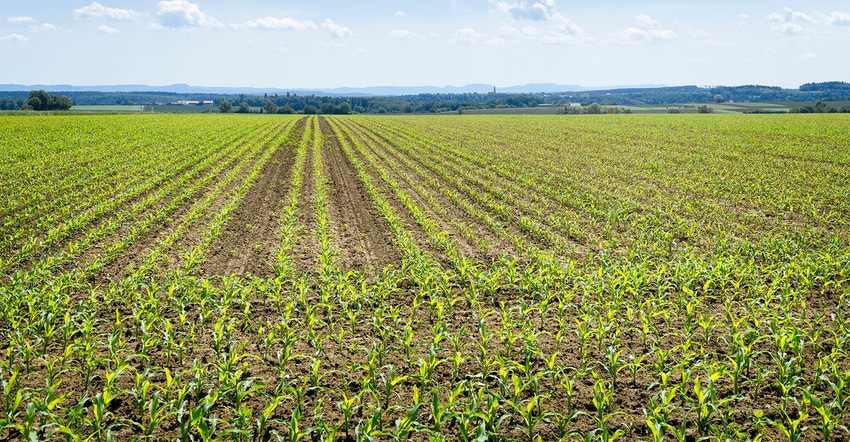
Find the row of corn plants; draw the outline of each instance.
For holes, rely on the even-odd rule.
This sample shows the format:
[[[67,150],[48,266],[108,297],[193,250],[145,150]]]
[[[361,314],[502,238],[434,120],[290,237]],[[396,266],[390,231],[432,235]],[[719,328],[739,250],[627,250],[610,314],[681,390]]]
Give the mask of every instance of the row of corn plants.
[[[835,180],[806,206],[824,209],[810,226],[715,212],[711,226],[694,220],[697,212],[714,206],[689,202],[693,194],[677,193],[676,181],[699,182],[699,176],[680,178],[681,170],[692,170],[677,157],[701,154],[688,144],[698,135],[729,133],[723,120],[623,119],[627,132],[601,119],[456,118],[272,117],[260,118],[264,134],[203,167],[205,179],[182,200],[187,211],[142,258],[144,272],[113,275],[114,283],[101,284],[73,259],[63,260],[62,270],[6,278],[0,293],[0,438],[59,440],[741,440],[845,440],[848,436],[848,413],[850,253],[842,223],[825,231],[820,221],[843,209],[835,199],[846,180]],[[296,149],[287,195],[280,195],[280,246],[272,278],[209,277],[197,266],[276,148]],[[332,136],[404,256],[399,263],[368,275],[339,269],[336,219],[332,211],[334,185],[325,174]],[[788,154],[829,162],[841,161],[839,154],[797,152],[795,145],[753,155],[737,144],[724,151],[738,162],[774,162]],[[646,172],[632,170],[618,186],[615,165],[630,164],[643,139],[653,149],[651,159],[666,165],[648,176],[657,187],[646,191]],[[532,219],[553,236],[595,244],[584,258],[552,251],[552,242],[521,224]],[[460,241],[476,245],[475,231],[488,231],[506,247],[504,256],[466,255]],[[824,119],[818,135],[799,133],[801,139],[833,143],[842,138],[837,119]],[[768,139],[756,121],[744,118],[726,124]],[[836,168],[807,168],[817,182],[847,175]],[[576,222],[586,233],[573,238],[550,214]],[[717,235],[723,222],[754,228],[749,234]],[[688,245],[664,250],[676,228],[688,234]],[[315,249],[317,266],[306,269],[294,256]],[[177,247],[188,230],[202,231],[200,241]],[[768,194],[743,187],[734,192],[753,192],[767,206]],[[776,188],[799,186],[795,178],[771,184]],[[778,192],[798,202],[798,188]],[[605,143],[594,151],[586,146],[594,139]],[[712,168],[725,163],[712,153]],[[143,230],[154,232],[163,216]]]

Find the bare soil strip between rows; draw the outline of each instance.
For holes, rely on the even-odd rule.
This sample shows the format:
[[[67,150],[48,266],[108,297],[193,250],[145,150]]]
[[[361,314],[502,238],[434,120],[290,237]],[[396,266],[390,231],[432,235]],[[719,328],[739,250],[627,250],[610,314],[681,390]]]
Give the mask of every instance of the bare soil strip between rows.
[[[450,149],[445,150],[446,156],[436,156],[420,142],[417,143],[407,155],[424,166],[438,172],[438,167],[449,177],[457,181],[470,190],[458,189],[469,195],[470,191],[478,193],[489,199],[499,202],[510,210],[510,219],[504,219],[504,221],[520,230],[530,233],[523,236],[535,241],[544,249],[571,256],[585,256],[584,244],[572,238],[561,227],[557,226],[540,211],[534,211],[533,205],[527,201],[527,196],[510,189],[518,186],[512,177],[506,181],[500,180],[501,185],[494,185],[487,176],[486,167],[470,160],[471,164],[478,166],[470,169],[468,165],[458,161],[461,156]],[[518,226],[524,219],[531,220],[532,229]],[[396,135],[412,141],[411,135],[396,131]],[[488,204],[484,209],[495,217],[499,217]],[[549,209],[557,212],[557,207]]]
[[[257,181],[239,203],[221,234],[213,242],[206,256],[206,262],[201,266],[203,274],[226,276],[236,274],[248,274],[260,277],[272,276],[276,250],[279,245],[278,222],[282,209],[282,202],[289,190],[289,179],[295,159],[296,146],[282,144],[264,166]]]
[[[568,213],[578,217],[593,228],[597,230],[599,224],[608,224],[609,220],[594,213],[587,212],[580,207],[565,203],[560,198],[517,180],[510,173],[483,162],[472,154],[455,148],[448,148],[442,150],[447,165],[454,164],[453,168],[462,168],[471,164],[475,165],[480,169],[479,180],[489,181],[488,175],[498,180],[502,180],[506,187],[505,191],[515,193],[510,199],[516,198],[525,204],[539,206],[546,211],[553,213]],[[539,219],[543,224],[557,232],[567,243],[571,243],[582,249],[598,251],[596,247],[585,239],[575,238],[561,227],[547,219]],[[545,171],[544,175],[559,180],[566,172],[560,169],[552,168],[550,164],[537,164],[537,168]],[[432,133],[442,139],[444,143],[456,142],[463,146],[463,138],[459,136],[452,136],[442,133]],[[614,230],[622,234],[631,234],[627,227],[620,225],[613,225]],[[600,188],[588,188],[583,184],[576,190],[591,193],[598,193]],[[609,194],[613,203],[618,204],[628,200]],[[470,184],[486,192],[487,188],[472,180]],[[654,211],[642,206],[638,211],[651,211],[657,215],[664,216],[662,212]],[[392,128],[398,135],[407,136],[399,128]],[[497,143],[504,148],[509,148],[507,144]],[[560,187],[552,184],[552,188]],[[499,200],[506,200],[500,196]],[[515,170],[518,174],[522,172]]]
[[[531,242],[546,249],[545,244],[523,232],[511,222],[504,221],[499,215],[451,182],[436,171],[434,166],[399,147],[398,142],[389,138],[387,134],[371,130],[381,139],[377,145],[382,145],[386,151],[390,152],[397,158],[405,157],[409,161],[418,165],[420,172],[413,172],[424,179],[422,173],[432,173],[431,177],[443,187],[434,191],[449,199],[445,194],[447,188],[456,192],[458,197],[465,200],[472,207],[490,216],[509,236],[521,239],[525,242]],[[505,250],[510,250],[513,246],[506,241],[498,231],[489,226],[480,224],[480,221],[474,220],[467,224],[477,226],[477,230],[488,233],[488,237],[500,238],[492,243],[496,244],[502,244]],[[474,215],[452,203],[454,208],[452,213],[460,213],[465,214],[474,219]]]
[[[216,176],[221,175],[238,163],[240,159],[247,154],[244,147],[247,143],[240,137],[233,137],[231,146],[222,146],[222,148],[230,151],[201,169],[196,170],[197,165],[192,167],[184,174],[167,181],[168,185],[189,177],[194,177],[193,180],[203,180],[212,171],[217,171]],[[118,240],[129,234],[134,229],[134,223],[132,219],[126,221],[115,231],[89,245],[88,249],[82,252],[81,256],[76,259],[76,266],[83,266],[97,255],[106,252],[107,248]],[[145,209],[136,215],[136,217],[149,216],[156,213],[161,209],[168,206],[169,202],[179,195],[182,189],[175,188],[169,192],[161,195]],[[163,229],[169,227],[177,216],[182,216],[186,209],[179,207],[161,221]],[[147,235],[154,235],[158,233],[149,231],[141,235],[134,243],[141,241],[144,242]],[[106,277],[112,276],[108,267],[101,270],[102,276]],[[132,244],[124,254],[132,250]],[[140,200],[130,205],[136,204],[144,200]]]
[[[231,199],[252,173],[256,165],[262,161],[267,152],[272,151],[272,157],[283,146],[283,140],[276,139],[287,125],[284,123],[280,123],[264,133],[257,142],[262,145],[252,158],[249,164],[245,164],[238,176],[227,185],[204,212],[202,216],[193,224],[193,228],[189,229],[177,240],[173,246],[165,251],[167,262],[163,269],[171,273],[183,264],[183,254],[201,244],[209,232],[209,226],[229,203]],[[261,167],[265,167],[272,158],[268,157]],[[256,180],[251,187],[256,185]]]
[[[179,220],[188,215],[193,205],[193,200],[189,199],[180,206],[159,225],[160,228],[152,229],[146,232],[129,246],[116,260],[106,265],[101,271],[100,278],[120,278],[128,269],[139,266],[144,260],[146,255],[155,249],[159,241],[180,225]],[[248,150],[236,157],[228,157],[228,162],[206,188],[198,189],[195,200],[201,200],[198,196],[210,191],[216,181],[227,174],[233,168],[242,161],[252,162],[261,156],[267,146],[263,148]],[[227,188],[218,195],[213,206],[221,205],[228,192],[236,183],[241,182],[250,171],[246,166]]]
[[[388,149],[374,132],[364,128],[359,128],[365,133],[368,140],[364,145],[379,164],[381,164],[398,183],[401,188],[410,195],[429,217],[438,223],[442,231],[448,232],[457,249],[463,256],[482,261],[486,261],[477,244],[466,239],[450,220],[446,219],[430,202],[411,182],[417,178],[416,174],[407,167],[399,162],[391,162],[393,158],[387,155]],[[454,207],[448,200],[440,202],[446,204],[442,207]],[[429,192],[433,195],[438,192]],[[464,212],[452,212],[461,214]]]
[[[354,270],[360,272],[380,273],[383,268],[391,264],[400,264],[402,259],[402,251],[395,245],[392,233],[378,212],[366,189],[362,184],[353,166],[346,157],[340,144],[340,135],[334,131],[324,117],[320,117],[320,126],[323,134],[330,134],[330,145],[326,145],[326,154],[322,156],[325,160],[326,176],[330,176],[331,184],[329,195],[329,214],[336,237],[336,244],[340,251],[338,265],[345,271]]]
[[[483,262],[492,261],[504,252],[510,253],[515,252],[514,247],[489,228],[478,221],[464,209],[451,200],[445,193],[447,189],[453,189],[452,185],[438,175],[425,176],[420,172],[424,170],[420,167],[418,171],[412,166],[414,159],[405,157],[383,134],[363,129],[370,132],[374,142],[368,146],[377,157],[384,158],[383,162],[389,166],[401,180],[406,181],[398,171],[404,171],[410,180],[429,193],[430,198],[420,195],[411,183],[406,183],[406,188],[414,195],[419,195],[423,201],[423,207],[427,208],[434,218],[450,233],[465,255]],[[477,244],[464,236],[459,230],[463,225],[472,230],[479,240],[483,239],[489,245],[486,257]],[[439,205],[439,209],[433,206],[427,199],[435,200]],[[453,220],[446,219],[447,214],[455,215],[459,219]],[[440,185],[447,186],[440,189]],[[461,223],[461,227],[455,227]]]
[[[182,192],[178,187],[164,193],[148,204],[140,206],[138,213],[125,219],[115,230],[96,240],[91,244],[65,268],[83,268],[99,256],[103,257],[107,255],[111,247],[131,234],[137,227],[136,220],[152,217],[179,199]],[[103,282],[106,278],[118,276],[112,272],[118,270],[112,266],[121,266],[115,262],[121,261],[122,257],[128,253],[135,254],[141,251],[134,249],[134,244],[143,243],[148,236],[156,237],[159,231],[172,225],[174,217],[182,216],[184,201],[182,206],[175,207],[165,213],[163,218],[157,221],[157,223],[144,229],[134,241],[127,245],[126,249],[111,262],[109,262],[92,277]],[[237,159],[233,157],[221,158],[214,164],[209,165],[201,171],[195,173],[199,179],[219,167],[221,162],[234,163]],[[133,207],[130,206],[128,215],[132,215]],[[203,189],[198,189],[195,193],[199,192]]]
[[[359,127],[354,128],[350,127],[352,135],[357,139],[348,138],[352,147],[352,152],[363,167],[366,173],[372,177],[374,186],[380,190],[389,205],[417,246],[428,253],[437,262],[444,266],[451,266],[444,252],[431,242],[423,228],[417,224],[410,212],[396,194],[382,178],[376,169],[365,157],[363,149],[369,149],[368,145],[371,141],[363,133],[369,131]],[[412,197],[416,198],[418,196],[413,192]],[[374,160],[380,164],[379,159]],[[393,173],[389,169],[387,173]]]
[[[168,171],[166,175],[157,176],[156,174],[147,177],[148,182],[142,182],[142,179],[136,180],[136,184],[131,188],[127,186],[127,191],[114,197],[112,201],[104,202],[102,206],[114,205],[114,209],[108,210],[102,207],[90,208],[81,213],[78,218],[82,218],[92,213],[89,219],[80,224],[76,231],[65,233],[57,240],[50,244],[44,246],[32,254],[30,262],[34,263],[38,260],[58,251],[73,242],[80,240],[103,224],[119,218],[121,210],[128,210],[135,205],[145,200],[148,196],[157,191],[159,187],[173,181],[179,180],[192,172],[201,173],[219,164],[226,159],[222,158],[215,163],[209,165],[203,170],[197,172],[192,169],[196,166],[197,160],[193,163],[193,159],[198,160],[202,157],[187,157],[167,164],[160,169]],[[180,166],[172,169],[174,165]]]
[[[313,174],[313,136],[318,135],[311,132],[312,123],[309,116],[298,121],[302,129],[298,134],[299,143],[307,143],[305,159],[303,167],[302,187],[297,204],[297,242],[291,250],[291,257],[297,274],[313,272],[316,268],[319,262],[318,258],[319,252],[318,238],[316,233],[317,217],[315,209],[315,180]],[[311,138],[304,139],[304,133],[311,133]]]
[[[284,124],[280,124],[267,132],[259,143],[263,145],[251,159],[249,163],[245,163],[235,180],[230,181],[198,219],[192,224],[193,228],[187,229],[175,242],[171,247],[165,250],[166,262],[160,269],[169,272],[175,272],[183,263],[184,254],[204,242],[206,236],[209,232],[209,226],[220,214],[243,185],[258,164],[265,160],[260,167],[266,166],[270,157],[266,158],[266,153],[270,151],[272,156],[281,149],[282,143],[275,144],[279,140],[274,140],[284,128]],[[252,188],[256,184],[251,184]]]

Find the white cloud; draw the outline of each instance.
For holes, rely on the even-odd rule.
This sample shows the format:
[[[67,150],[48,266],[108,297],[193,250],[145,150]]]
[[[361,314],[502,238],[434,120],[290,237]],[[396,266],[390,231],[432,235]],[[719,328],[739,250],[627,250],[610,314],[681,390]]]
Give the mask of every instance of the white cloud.
[[[633,36],[638,36],[644,41],[671,40],[676,39],[677,35],[674,31],[661,29],[662,30],[645,30],[641,29],[640,32],[632,33]]]
[[[3,37],[0,37],[0,41],[10,41],[25,42],[29,40],[24,36],[20,34],[14,33],[13,33]]]
[[[555,27],[561,34],[575,36],[582,36],[584,33],[583,29],[574,22],[570,20],[558,13],[555,13],[553,17],[552,21]]]
[[[811,16],[802,12],[796,11],[790,8],[786,7],[784,14],[773,13],[768,17],[773,21],[782,21],[786,22],[795,21],[801,20],[809,22],[813,22],[816,20]]]
[[[821,58],[820,55],[819,55],[815,53],[809,52],[797,57],[801,60],[812,60]]]
[[[333,38],[342,39],[348,37],[352,35],[350,28],[334,23],[331,19],[327,19],[320,25],[330,33]]]
[[[592,39],[586,36],[584,30],[571,20],[556,12],[552,12],[547,22],[532,26],[525,26],[519,29],[509,25],[500,27],[496,36],[486,41],[487,44],[496,45],[508,43],[515,43],[521,40],[534,40],[546,45],[555,45],[572,44],[592,41]]]
[[[839,11],[834,11],[828,15],[827,19],[830,24],[836,26],[850,26],[850,13],[847,13]]]
[[[477,43],[478,39],[479,39],[485,36],[477,32],[471,28],[462,28],[454,33],[454,39],[457,44],[466,45],[471,45]]]
[[[406,13],[404,11],[400,10],[394,13],[395,18],[396,17],[405,17],[406,15]]]
[[[506,1],[489,0],[498,12],[509,14],[512,20],[526,20],[544,22],[540,25],[533,27],[524,27],[522,32],[505,32],[504,28],[496,37],[487,42],[491,44],[497,44],[509,41],[514,41],[518,38],[526,39],[533,38],[544,44],[552,45],[569,44],[591,41],[592,39],[586,36],[584,30],[574,22],[558,12],[555,0],[517,0],[510,3]]]
[[[17,23],[32,23],[36,21],[31,17],[27,16],[19,16],[17,17],[8,17],[7,20],[8,22]]]
[[[593,41],[593,39],[585,35],[583,30],[571,21],[565,20],[564,22],[556,26],[555,30],[544,35],[540,42],[544,44],[551,45],[572,44]]]
[[[636,15],[635,19],[638,24],[638,27],[644,29],[655,29],[660,26],[660,22],[651,18],[651,17],[645,14],[641,14],[637,16]]]
[[[162,26],[170,28],[199,27],[223,27],[222,23],[213,17],[201,10],[198,4],[188,2],[187,0],[162,0],[157,5],[157,10],[156,14]]]
[[[58,27],[53,24],[49,23],[43,23],[43,24],[36,26],[31,26],[30,29],[31,32],[40,32],[45,31],[54,32],[58,31]]]
[[[802,33],[805,30],[801,24],[802,23],[813,23],[817,20],[809,15],[802,12],[796,11],[790,8],[786,7],[783,13],[774,12],[768,15],[768,20],[773,23],[772,28],[775,31],[789,35],[794,35]]]
[[[826,26],[850,27],[850,13],[836,10],[828,14],[819,13],[809,14],[791,9],[786,7],[783,12],[773,12],[768,15],[767,20],[772,23],[771,28],[777,32],[789,35],[796,35],[804,33],[817,32],[819,28]]]
[[[550,19],[556,9],[555,0],[536,0],[529,2],[525,1],[521,1],[510,3],[503,1],[491,1],[499,12],[508,13],[515,19],[520,20],[545,21]]]
[[[145,14],[129,9],[124,9],[107,7],[97,2],[94,2],[89,5],[81,7],[73,10],[73,16],[78,19],[89,18],[107,18],[115,20],[133,21],[141,18]]]
[[[392,37],[400,39],[413,40],[426,40],[427,38],[426,36],[418,33],[406,30],[394,30],[389,33]]]
[[[618,44],[641,43],[651,43],[659,41],[673,40],[679,37],[673,30],[661,28],[660,22],[645,14],[641,14],[635,17],[638,27],[629,28],[624,31],[612,34],[606,42]]]
[[[118,29],[104,24],[100,26],[99,25],[98,30],[107,34],[119,34],[122,32]]]
[[[229,24],[230,28],[242,30],[245,29],[286,29],[297,30],[316,29],[317,25],[313,22],[309,20],[300,21],[290,18],[265,17],[260,19],[239,24]]]

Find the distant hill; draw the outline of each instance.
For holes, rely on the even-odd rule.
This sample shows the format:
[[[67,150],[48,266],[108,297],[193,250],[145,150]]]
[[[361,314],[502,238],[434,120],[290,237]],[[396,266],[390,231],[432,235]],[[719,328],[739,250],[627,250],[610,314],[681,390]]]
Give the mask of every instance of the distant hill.
[[[471,84],[463,86],[385,86],[363,87],[319,88],[314,89],[302,88],[287,89],[272,87],[267,88],[247,87],[216,87],[194,86],[186,84],[177,84],[161,86],[153,86],[138,84],[78,86],[64,84],[56,85],[38,85],[0,84],[0,91],[25,91],[42,89],[48,92],[165,92],[183,94],[191,93],[232,95],[237,94],[255,95],[296,93],[300,95],[335,96],[399,96],[425,94],[460,94],[477,93],[484,94],[493,92],[494,85],[482,84]],[[535,83],[531,84],[503,87],[496,87],[497,92],[510,94],[525,93],[549,93],[620,89],[626,88],[633,89],[654,88],[665,87],[661,85],[614,86],[598,87],[587,87],[576,85],[562,85],[550,83]]]
[[[310,90],[301,89],[221,88],[199,87],[184,85],[157,86],[135,85],[111,86],[29,85],[0,85],[0,110],[19,110],[25,106],[29,90],[41,89],[67,96],[74,105],[139,105],[160,106],[182,101],[212,101],[215,107],[226,100],[232,103],[244,103],[254,107],[261,107],[269,100],[285,112],[303,111],[308,105],[320,109],[322,113],[332,113],[341,109],[349,109],[356,113],[436,113],[480,109],[536,108],[542,105],[555,108],[576,103],[583,105],[624,106],[663,105],[689,103],[810,103],[815,110],[817,101],[836,102],[836,105],[820,104],[823,109],[844,109],[844,105],[837,102],[850,100],[850,83],[837,82],[807,83],[796,89],[759,85],[702,87],[694,85],[674,86],[622,86],[606,89],[584,88],[572,85],[534,84],[496,89],[495,93],[490,85],[480,84],[457,87],[391,87],[345,88]],[[198,111],[209,110],[201,107]]]

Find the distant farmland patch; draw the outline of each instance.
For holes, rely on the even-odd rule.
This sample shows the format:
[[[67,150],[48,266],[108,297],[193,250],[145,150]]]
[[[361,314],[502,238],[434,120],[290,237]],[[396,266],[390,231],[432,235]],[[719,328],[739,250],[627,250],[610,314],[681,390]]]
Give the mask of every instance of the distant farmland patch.
[[[77,112],[141,112],[145,110],[145,106],[139,105],[78,105],[73,107],[69,110]]]

